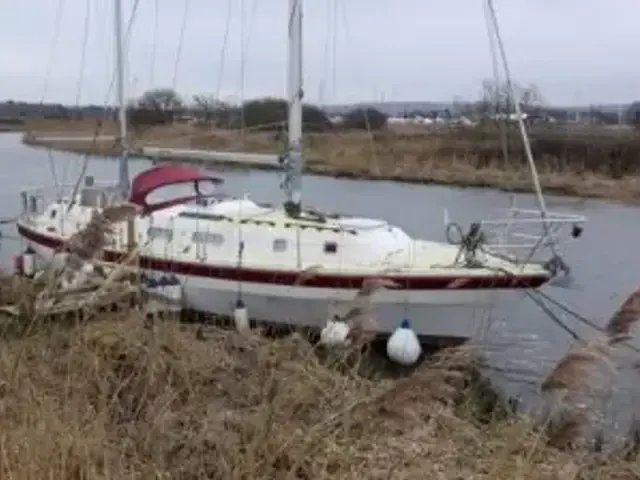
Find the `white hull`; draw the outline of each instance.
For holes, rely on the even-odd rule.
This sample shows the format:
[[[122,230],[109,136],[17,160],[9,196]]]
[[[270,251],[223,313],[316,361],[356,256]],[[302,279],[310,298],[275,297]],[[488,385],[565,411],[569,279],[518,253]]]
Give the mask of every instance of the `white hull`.
[[[147,195],[164,185],[218,180],[186,166],[167,165],[148,169],[133,180],[130,201],[141,209],[131,224],[116,222],[108,235],[105,259],[113,262],[125,253],[127,242],[133,240],[138,246],[140,266],[152,275],[173,274],[181,283],[184,308],[221,316],[232,316],[240,296],[253,320],[284,326],[322,328],[328,319],[344,315],[351,307],[360,288],[373,278],[382,278],[390,288],[377,291],[369,300],[375,324],[368,326],[382,334],[392,333],[406,317],[416,332],[426,343],[434,339],[438,344],[457,343],[480,336],[486,331],[489,314],[501,297],[544,285],[553,275],[544,264],[527,260],[522,263],[494,253],[496,245],[470,253],[458,245],[412,238],[399,228],[383,220],[321,213],[310,209],[293,216],[280,207],[255,203],[247,198],[240,199],[216,196],[174,197],[152,204],[147,203]],[[49,204],[40,212],[38,203],[44,207],[42,194],[23,193],[24,216],[18,223],[18,232],[42,257],[47,258],[68,239],[79,232],[109,203],[112,189],[87,185],[77,194],[72,206],[69,197]],[[519,247],[507,242],[506,229],[515,228],[510,218],[496,223],[505,227],[498,247]],[[525,235],[536,246],[541,240]],[[531,225],[531,220],[523,219],[522,225]]]
[[[388,289],[374,294],[372,305],[375,320],[374,329],[382,335],[392,333],[404,318],[409,318],[416,333],[426,343],[457,344],[479,336],[486,330],[490,311],[500,295],[507,292],[490,289],[456,290],[449,291],[429,290],[396,291]],[[251,318],[276,325],[290,325],[296,327],[322,328],[331,312],[348,310],[358,289],[333,289],[241,282],[242,297]],[[184,275],[177,275],[183,287],[183,307],[193,310],[223,316],[232,316],[240,287],[239,282],[219,279]],[[53,249],[30,241],[32,247],[43,260],[50,260],[53,255]],[[146,271],[151,275],[157,276],[173,272],[165,271]]]

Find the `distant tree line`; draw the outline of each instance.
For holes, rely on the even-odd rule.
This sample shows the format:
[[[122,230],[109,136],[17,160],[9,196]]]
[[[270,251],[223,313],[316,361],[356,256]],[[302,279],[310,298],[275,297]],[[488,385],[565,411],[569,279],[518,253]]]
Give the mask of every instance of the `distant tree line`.
[[[238,106],[228,104],[217,100],[211,96],[195,95],[192,102],[187,103],[173,89],[154,89],[146,92],[128,107],[128,117],[132,128],[143,128],[156,125],[161,125],[179,121],[188,121],[205,126],[213,125],[221,128],[234,129],[242,128],[261,131],[279,131],[286,127],[288,119],[288,106],[286,100],[275,98],[265,98],[248,101]],[[303,123],[305,131],[326,132],[330,131],[360,129],[379,130],[385,127],[387,122],[387,115],[380,111],[372,108],[355,108],[337,119],[331,119],[325,111],[316,106],[305,104],[303,108]]]
[[[128,105],[128,117],[133,128],[142,128],[179,121],[191,121],[204,126],[215,126],[232,129],[246,128],[256,130],[279,130],[287,124],[287,106],[285,100],[274,98],[266,98],[248,101],[241,105],[234,105],[220,101],[212,95],[196,95],[189,99],[183,99],[174,89],[160,88],[146,92]],[[602,124],[614,124],[621,122],[640,127],[640,102],[633,102],[620,116],[618,112],[604,111],[594,108],[576,110],[545,105],[542,95],[536,85],[523,86],[514,82],[510,85],[497,83],[493,80],[486,80],[482,83],[479,100],[467,102],[456,99],[449,105],[438,110],[409,109],[399,116],[450,120],[464,116],[476,118],[492,118],[498,114],[513,113],[514,108],[511,90],[516,91],[522,110],[533,119],[551,118],[563,122],[575,120],[577,116],[589,123]],[[69,106],[52,103],[31,103],[8,100],[0,103],[0,117],[6,121],[13,119],[44,118],[55,119],[116,118],[116,108],[93,105]],[[305,105],[303,109],[303,123],[306,131],[328,131],[356,129],[380,130],[387,125],[387,115],[377,108],[358,106],[343,114],[338,122],[317,106]]]

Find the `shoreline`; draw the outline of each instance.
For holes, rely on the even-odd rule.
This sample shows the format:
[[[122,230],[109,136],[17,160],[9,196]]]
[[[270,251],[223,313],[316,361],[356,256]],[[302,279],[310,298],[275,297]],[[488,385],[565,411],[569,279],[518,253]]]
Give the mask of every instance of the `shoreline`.
[[[528,170],[518,169],[479,168],[454,160],[448,164],[436,158],[430,165],[382,165],[388,168],[379,168],[380,159],[375,154],[360,152],[363,158],[357,163],[326,160],[315,151],[308,155],[303,173],[342,179],[369,181],[385,181],[409,184],[448,186],[458,188],[482,188],[514,193],[534,193],[533,183]],[[630,204],[640,203],[640,177],[628,176],[616,180],[587,171],[581,175],[564,171],[554,173],[542,171],[539,175],[544,194],[587,199],[598,199]],[[104,157],[112,157],[117,155],[112,138],[103,138],[96,142],[81,140],[90,136],[87,130],[64,129],[50,132],[25,132],[22,140],[25,145],[35,148],[46,148],[57,151]],[[182,137],[175,135],[174,139],[168,136],[148,140],[142,137],[138,142],[132,142],[134,146],[132,157],[161,162],[165,159],[141,154],[141,147],[205,150],[202,146],[185,143]],[[203,160],[186,155],[172,155],[168,160],[211,166],[218,166],[235,170],[280,170],[275,165],[246,161]],[[236,149],[237,153],[259,153],[255,145],[251,145],[248,150]],[[208,149],[233,153],[233,150],[209,147]],[[343,152],[337,152],[336,157],[344,157]],[[262,153],[272,154],[276,152],[268,150]]]

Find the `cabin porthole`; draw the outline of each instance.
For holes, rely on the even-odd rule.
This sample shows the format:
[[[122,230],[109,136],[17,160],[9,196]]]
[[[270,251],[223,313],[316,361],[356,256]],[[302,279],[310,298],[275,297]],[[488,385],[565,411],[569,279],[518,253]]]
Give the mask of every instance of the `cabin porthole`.
[[[287,241],[284,239],[275,239],[273,242],[273,251],[276,252],[282,252],[286,250],[287,246]]]
[[[337,252],[338,247],[336,242],[325,242],[324,245],[324,253],[327,254],[336,254]]]

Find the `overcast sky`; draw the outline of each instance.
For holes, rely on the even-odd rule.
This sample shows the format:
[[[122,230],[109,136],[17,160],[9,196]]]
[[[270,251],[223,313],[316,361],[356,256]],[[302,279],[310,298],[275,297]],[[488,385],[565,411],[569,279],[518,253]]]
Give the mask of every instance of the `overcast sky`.
[[[478,99],[482,80],[493,75],[482,0],[306,0],[305,5],[305,88],[307,100],[340,103],[381,99],[397,101],[416,100],[448,101],[458,96],[464,99]],[[282,94],[285,88],[287,0],[140,0],[129,43],[128,96],[134,96],[151,87],[174,86],[182,94],[211,93],[228,100]],[[547,102],[557,104],[578,104],[633,101],[640,98],[640,0],[494,0],[515,81],[537,84]],[[13,0],[2,3],[0,20],[0,98],[75,103],[80,85],[80,102],[105,103],[113,65],[113,33],[112,0]],[[89,11],[86,63],[81,82],[83,38],[87,4]],[[129,16],[135,0],[124,0],[125,22]],[[182,43],[179,38],[186,8],[185,34]],[[58,36],[55,21],[59,3],[61,11]],[[228,45],[222,49],[228,23]]]

